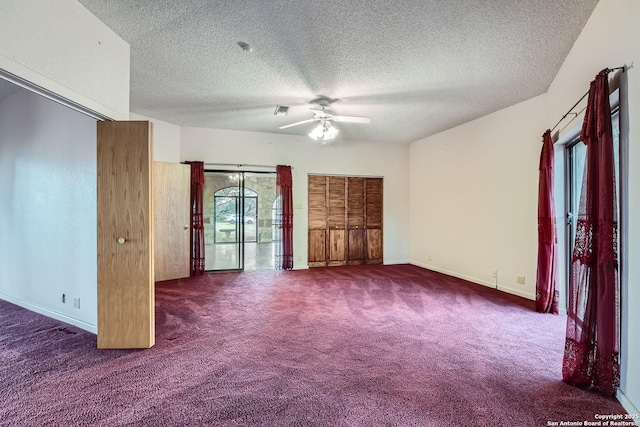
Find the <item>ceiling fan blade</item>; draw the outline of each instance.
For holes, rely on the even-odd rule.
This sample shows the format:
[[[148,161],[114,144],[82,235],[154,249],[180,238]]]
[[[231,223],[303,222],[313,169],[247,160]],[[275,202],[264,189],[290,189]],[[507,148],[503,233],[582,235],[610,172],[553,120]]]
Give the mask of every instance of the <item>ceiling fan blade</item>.
[[[338,122],[360,123],[362,123],[367,124],[371,122],[371,118],[367,117],[347,116],[333,115],[332,119]]]
[[[310,108],[311,112],[312,110],[316,116],[317,117],[331,117],[332,115],[331,111],[329,110],[314,108]]]
[[[298,122],[282,126],[279,127],[279,129],[284,129],[302,124],[307,123],[318,120],[320,120],[316,118],[311,118],[313,119],[309,119],[302,121]]]

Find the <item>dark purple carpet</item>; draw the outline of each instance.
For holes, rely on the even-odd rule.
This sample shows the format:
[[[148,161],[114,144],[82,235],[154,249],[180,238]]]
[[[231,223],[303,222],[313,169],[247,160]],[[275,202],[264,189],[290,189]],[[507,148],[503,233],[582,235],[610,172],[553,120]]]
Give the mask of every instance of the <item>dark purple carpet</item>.
[[[250,425],[279,426],[548,426],[548,422],[594,420],[594,414],[616,414],[625,412],[617,401],[564,384],[560,380],[565,317],[534,313],[532,302],[409,265],[324,268],[289,272],[262,271],[218,274],[157,284],[157,346],[148,350],[96,350],[96,336],[0,300],[0,426],[74,426],[78,425],[129,426],[227,426]]]

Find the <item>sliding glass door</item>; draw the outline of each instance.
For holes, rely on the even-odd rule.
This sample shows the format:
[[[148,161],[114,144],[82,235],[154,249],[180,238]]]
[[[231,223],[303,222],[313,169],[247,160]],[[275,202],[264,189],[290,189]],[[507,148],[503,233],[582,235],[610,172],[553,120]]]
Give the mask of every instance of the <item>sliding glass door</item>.
[[[576,228],[584,178],[587,147],[578,137],[571,143],[567,145],[566,181],[567,185],[566,198],[567,216],[566,229],[567,241],[566,250],[567,280],[567,286],[565,290],[565,295],[569,295],[568,288],[571,279],[572,269],[571,269],[574,244],[576,236]],[[612,110],[612,127],[613,139],[616,192],[619,196],[619,145],[619,118],[618,109]],[[618,202],[617,212],[620,212],[620,200],[618,197],[617,204]],[[620,242],[617,237],[616,241]]]
[[[204,207],[203,211],[205,234],[205,270],[209,271],[232,270],[242,270],[244,266],[243,246],[244,220],[243,176],[242,172],[207,172],[205,174],[204,197]]]
[[[205,271],[221,271],[265,269],[273,269],[275,254],[272,211],[276,195],[276,181],[274,173],[256,172],[205,171],[203,219],[205,231]]]

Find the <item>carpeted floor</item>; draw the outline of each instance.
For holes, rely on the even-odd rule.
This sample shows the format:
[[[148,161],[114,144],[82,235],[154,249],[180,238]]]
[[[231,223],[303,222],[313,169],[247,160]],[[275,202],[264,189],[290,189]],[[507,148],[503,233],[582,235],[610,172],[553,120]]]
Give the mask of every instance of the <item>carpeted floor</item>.
[[[564,384],[560,380],[565,317],[534,313],[532,302],[409,265],[324,268],[293,272],[261,271],[217,274],[157,284],[156,291],[157,346],[148,350],[97,350],[95,335],[0,301],[0,426],[66,426],[89,425],[114,426],[232,426],[247,425],[284,426],[549,426],[549,422],[594,420],[594,415],[625,413],[617,401]]]

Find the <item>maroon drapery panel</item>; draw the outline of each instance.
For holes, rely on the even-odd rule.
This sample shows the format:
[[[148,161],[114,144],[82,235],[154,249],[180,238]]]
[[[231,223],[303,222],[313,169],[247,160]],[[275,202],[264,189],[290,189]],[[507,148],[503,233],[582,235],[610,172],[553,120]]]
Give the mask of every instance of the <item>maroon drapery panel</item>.
[[[191,234],[190,238],[191,250],[190,254],[191,268],[191,276],[202,275],[205,270],[204,245],[203,197],[204,175],[204,163],[199,161],[185,163],[190,165],[191,169],[191,189],[190,193],[191,197]]]
[[[279,242],[278,253],[276,259],[276,268],[280,269],[289,270],[293,269],[293,213],[292,190],[292,181],[291,166],[278,165],[276,168],[276,180],[277,196],[280,201],[280,205],[278,222],[278,226],[281,230],[280,236],[282,240]]]
[[[554,149],[550,129],[543,134],[543,144],[540,157],[539,174],[538,217],[538,257],[536,283],[536,308],[537,312],[558,314],[558,293],[555,289],[556,283],[556,255],[557,239],[555,217],[554,192]]]
[[[581,140],[587,145],[587,158],[572,260],[572,279],[570,284],[566,342],[563,364],[563,381],[574,385],[595,388],[607,395],[613,395],[619,386],[619,297],[617,249],[617,217],[613,152],[613,143],[609,97],[608,70],[604,69],[591,84],[581,136]]]

